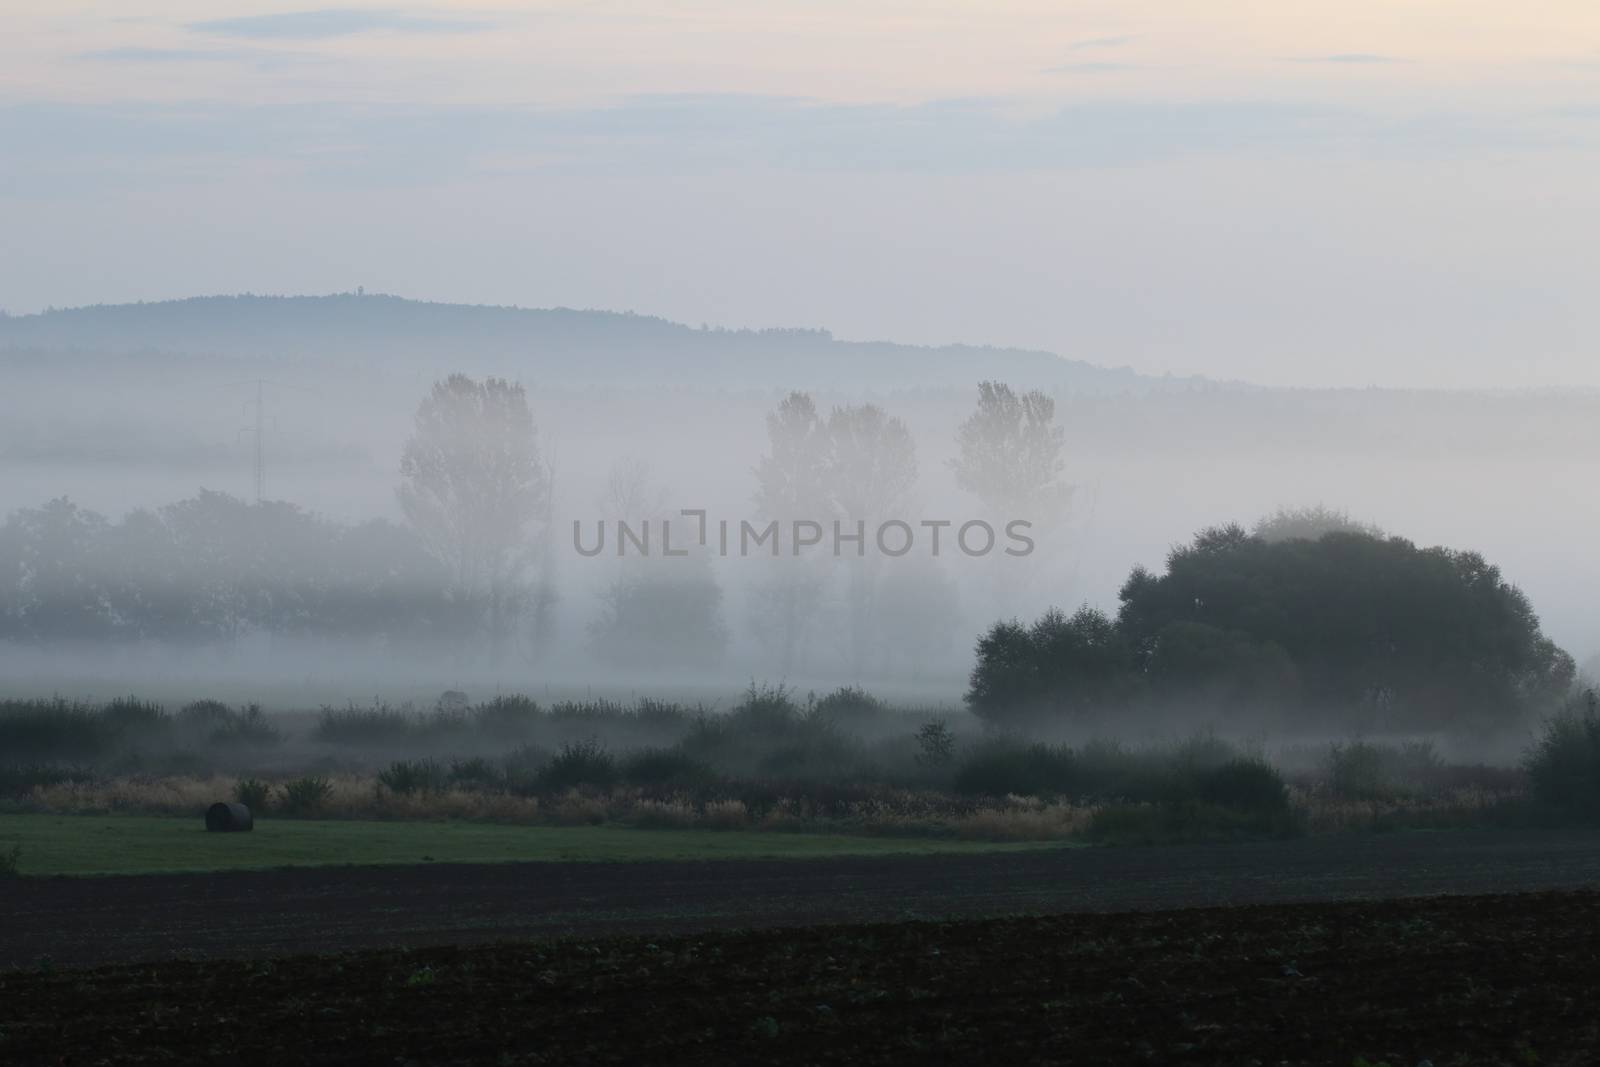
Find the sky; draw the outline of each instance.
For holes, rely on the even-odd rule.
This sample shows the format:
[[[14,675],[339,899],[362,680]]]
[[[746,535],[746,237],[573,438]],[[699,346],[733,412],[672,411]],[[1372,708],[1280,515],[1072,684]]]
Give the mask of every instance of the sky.
[[[1017,345],[1137,370],[1303,386],[1599,387],[1600,7],[1589,0],[1125,0],[1086,2],[883,0],[388,5],[0,0],[0,307],[16,315],[61,306],[229,292],[379,291],[432,300],[633,310],[699,325],[826,327],[842,338]]]

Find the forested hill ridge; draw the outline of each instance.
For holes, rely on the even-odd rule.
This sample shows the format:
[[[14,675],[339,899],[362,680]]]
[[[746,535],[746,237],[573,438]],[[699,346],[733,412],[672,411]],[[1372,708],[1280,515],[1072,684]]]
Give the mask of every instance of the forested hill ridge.
[[[477,371],[530,375],[581,385],[639,385],[670,384],[755,388],[786,387],[881,389],[970,387],[977,378],[996,378],[1024,386],[1097,394],[1134,393],[1217,387],[1203,378],[1154,378],[1039,351],[964,345],[925,347],[882,342],[842,342],[823,329],[734,330],[697,328],[654,317],[618,312],[433,303],[381,295],[337,294],[324,296],[212,296],[151,303],[91,306],[0,318],[0,351],[66,350],[107,353],[151,352],[276,358],[377,361],[402,367],[470,364]]]

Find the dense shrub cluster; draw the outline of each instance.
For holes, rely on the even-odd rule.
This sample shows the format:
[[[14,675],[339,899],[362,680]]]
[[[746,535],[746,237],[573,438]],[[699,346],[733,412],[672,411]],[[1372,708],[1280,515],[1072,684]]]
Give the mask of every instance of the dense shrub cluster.
[[[22,797],[38,787],[55,785],[63,782],[86,779],[94,776],[91,768],[64,764],[42,763],[0,763],[0,797]]]
[[[608,789],[618,781],[619,773],[616,758],[598,742],[593,739],[566,745],[542,768],[536,779],[537,790],[544,793],[552,793],[581,788]]]
[[[449,778],[445,769],[433,759],[396,761],[377,773],[378,782],[396,794],[405,795],[421,792],[437,792],[448,784]]]
[[[211,749],[230,746],[272,746],[283,740],[283,733],[271,724],[257,704],[235,709],[215,701],[200,701],[187,705],[175,717],[159,705],[131,698],[120,698],[99,705],[54,699],[0,701],[0,751],[6,760],[18,762],[104,761],[130,752],[181,749]]]
[[[296,817],[308,817],[320,814],[332,792],[332,786],[327,778],[316,775],[307,775],[287,782],[282,786],[281,811],[285,814]]]
[[[1135,706],[1238,717],[1289,716],[1355,729],[1423,730],[1492,722],[1507,723],[1556,704],[1569,692],[1576,674],[1573,660],[1545,637],[1526,597],[1478,554],[1431,548],[1358,530],[1335,529],[1318,537],[1256,536],[1232,526],[1207,531],[1171,553],[1161,576],[1138,567],[1124,584],[1115,620],[1087,607],[1070,617],[1052,609],[1031,626],[1001,621],[981,637],[967,701],[976,714],[997,721],[1124,712]]]
[[[1163,804],[1198,801],[1226,809],[1273,813],[1288,808],[1288,792],[1281,774],[1263,760],[1239,753],[1234,747],[1210,735],[1199,735],[1181,743],[1134,749],[1112,742],[1096,742],[1080,747],[999,740],[979,745],[956,769],[952,786],[960,792],[991,797],[1018,794],[1071,800]]]
[[[892,709],[856,688],[801,701],[787,687],[754,685],[725,714],[656,701],[539,703],[514,694],[473,705],[463,693],[445,693],[429,712],[403,707],[327,709],[294,744],[278,746],[284,735],[259,709],[199,700],[170,715],[158,706],[130,698],[93,706],[51,701],[0,707],[0,740],[34,757],[0,762],[0,795],[23,808],[140,810],[131,797],[173,776],[193,781],[248,738],[263,742],[232,763],[223,789],[256,811],[291,817],[419,817],[430,811],[443,816],[597,821],[623,812],[638,825],[808,825],[821,821],[940,830],[960,823],[965,832],[1031,836],[1086,835],[1107,842],[1271,835],[1297,832],[1309,816],[1321,827],[1376,824],[1380,810],[1436,820],[1463,795],[1479,810],[1521,796],[1521,772],[1447,765],[1429,742],[1379,743],[1365,739],[1279,753],[1296,789],[1253,751],[1210,733],[1137,746],[1104,739],[1061,745],[947,722],[913,709]],[[1580,702],[1555,719],[1528,763],[1527,776],[1545,805],[1573,813],[1597,809],[1600,726],[1594,706]],[[134,758],[143,748],[160,744],[198,746],[189,769]],[[78,763],[58,754],[88,752]]]
[[[271,788],[267,783],[255,778],[243,778],[236,783],[234,791],[234,799],[248,808],[255,814],[264,813],[269,807],[271,795]]]
[[[814,700],[811,706],[812,713],[821,718],[836,721],[860,720],[882,714],[887,709],[883,702],[859,687],[845,686]]]
[[[1433,744],[1427,741],[1405,741],[1393,746],[1362,740],[1357,740],[1346,744],[1334,743],[1328,751],[1326,781],[1331,792],[1346,799],[1369,800],[1425,789],[1438,784],[1446,765]]]
[[[691,755],[680,747],[660,748],[651,747],[634,752],[622,764],[622,778],[630,784],[651,787],[688,787],[704,785],[717,780],[717,774],[709,764]]]
[[[1273,813],[1286,811],[1289,806],[1288,791],[1282,775],[1271,765],[1259,759],[1237,758],[1213,769],[1197,773],[1193,779],[1195,796],[1203,803],[1231,810],[1252,813]]]
[[[1534,797],[1546,805],[1582,819],[1600,820],[1600,695],[1590,689],[1549,720],[1527,757],[1525,765]]]
[[[588,730],[603,728],[640,733],[682,733],[700,713],[674,703],[644,698],[631,705],[604,700],[555,702],[545,708],[524,695],[501,695],[475,706],[462,701],[440,701],[430,712],[378,702],[369,707],[322,708],[313,735],[316,740],[344,745],[396,745],[407,741],[472,736],[500,742],[525,740],[543,727]]]

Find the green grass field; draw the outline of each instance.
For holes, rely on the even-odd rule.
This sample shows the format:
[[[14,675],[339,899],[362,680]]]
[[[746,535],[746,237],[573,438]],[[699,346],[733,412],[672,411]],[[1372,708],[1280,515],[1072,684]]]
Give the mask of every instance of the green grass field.
[[[22,875],[130,874],[340,865],[398,865],[476,862],[813,858],[847,855],[893,855],[1007,850],[1051,846],[773,832],[640,830],[611,827],[536,827],[457,822],[260,821],[250,834],[205,833],[201,819],[110,815],[0,815],[0,852],[20,844]]]

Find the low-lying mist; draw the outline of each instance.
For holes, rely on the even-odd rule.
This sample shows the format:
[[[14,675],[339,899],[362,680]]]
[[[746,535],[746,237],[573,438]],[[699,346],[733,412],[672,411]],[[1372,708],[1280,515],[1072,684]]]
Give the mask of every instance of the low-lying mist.
[[[381,701],[427,706],[447,688],[483,700],[520,691],[542,701],[664,699],[729,708],[753,680],[824,693],[853,684],[898,704],[962,710],[983,638],[998,620],[1030,625],[1052,608],[1117,616],[1135,567],[1159,573],[1173,548],[1231,522],[1249,529],[1282,509],[1480,557],[1525,596],[1545,637],[1600,675],[1600,625],[1589,605],[1600,574],[1587,534],[1600,525],[1600,498],[1582,489],[1600,442],[1600,401],[1594,395],[1283,391],[1141,378],[1029,353],[839,345],[825,335],[698,332],[625,317],[555,316],[534,341],[496,325],[474,340],[474,311],[353,298],[330,298],[310,319],[296,301],[217,304],[192,338],[186,304],[147,309],[156,334],[112,308],[94,312],[90,334],[71,334],[75,313],[11,320],[29,348],[0,351],[9,386],[0,401],[0,693],[103,700],[131,691],[178,706],[200,693],[282,709]],[[420,317],[413,337],[376,327],[397,310]],[[1195,691],[1193,720],[1220,720],[1214,694]],[[1010,380],[979,386],[991,366]],[[234,315],[266,316],[243,332]]]

